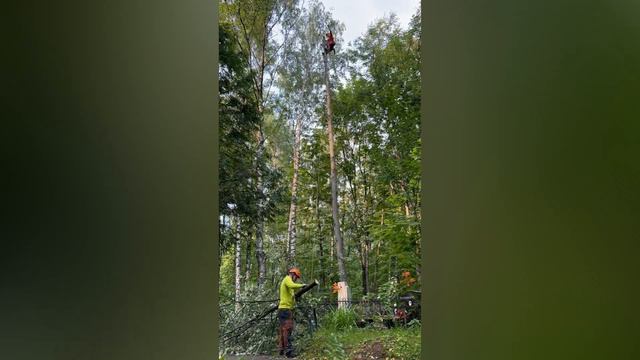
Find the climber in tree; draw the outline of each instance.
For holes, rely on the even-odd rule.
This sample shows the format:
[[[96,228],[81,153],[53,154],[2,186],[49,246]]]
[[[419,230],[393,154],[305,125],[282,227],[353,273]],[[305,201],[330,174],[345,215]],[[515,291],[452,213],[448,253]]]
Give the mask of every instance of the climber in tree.
[[[326,33],[326,37],[325,54],[327,54],[332,51],[333,51],[335,55],[335,48],[334,50],[335,44],[335,42],[334,37],[330,28],[328,33]]]

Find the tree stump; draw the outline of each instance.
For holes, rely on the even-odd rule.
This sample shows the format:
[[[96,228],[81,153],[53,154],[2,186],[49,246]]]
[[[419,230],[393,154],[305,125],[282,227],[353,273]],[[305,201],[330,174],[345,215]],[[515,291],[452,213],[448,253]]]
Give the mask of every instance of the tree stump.
[[[349,286],[344,282],[338,282],[339,287],[338,294],[338,309],[347,308],[348,308],[350,304],[349,302],[351,298],[351,292]]]

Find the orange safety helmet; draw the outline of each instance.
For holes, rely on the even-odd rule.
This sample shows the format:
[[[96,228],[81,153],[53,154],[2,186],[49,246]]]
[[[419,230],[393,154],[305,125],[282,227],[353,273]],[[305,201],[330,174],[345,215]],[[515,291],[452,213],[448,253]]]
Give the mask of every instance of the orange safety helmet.
[[[293,273],[297,275],[298,278],[301,278],[301,274],[300,270],[296,267],[294,267],[289,270],[289,273]]]

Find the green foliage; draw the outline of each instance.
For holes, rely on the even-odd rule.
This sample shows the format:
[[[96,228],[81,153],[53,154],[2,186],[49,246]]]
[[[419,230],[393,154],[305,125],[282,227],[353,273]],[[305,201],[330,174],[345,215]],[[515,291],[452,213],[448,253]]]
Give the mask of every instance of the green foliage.
[[[391,358],[411,360],[415,360],[420,359],[421,343],[420,344],[421,326],[415,326],[406,330],[404,329],[393,329],[387,334],[383,334],[382,339],[384,341],[386,350],[388,351]]]
[[[300,343],[300,348],[304,349],[300,355],[300,359],[348,359],[347,351],[345,349],[340,339],[340,335],[327,331],[323,330],[314,334],[312,338],[305,339],[304,343]]]
[[[234,298],[234,293],[234,258],[233,254],[229,253],[224,255],[221,260],[219,275],[219,296],[220,302],[227,302]]]
[[[312,291],[308,292],[300,299],[298,303],[305,306],[310,307],[316,307],[321,303],[327,300],[326,299],[326,298],[322,296],[318,295]]]
[[[253,165],[253,158],[255,150],[251,143],[261,121],[251,94],[251,74],[239,54],[235,42],[235,35],[226,27],[221,25],[219,29],[220,37],[220,55],[219,84],[220,100],[219,104],[220,126],[220,147],[221,151],[219,169],[220,173],[219,192],[219,210],[221,214],[231,214],[233,210],[226,205],[231,203],[239,205],[234,212],[250,216],[255,213],[256,194],[249,180],[255,172]]]
[[[339,332],[335,332],[324,329],[315,333],[312,339],[307,340],[304,344],[304,352],[302,352],[300,358],[304,360],[309,359],[319,359],[344,360],[354,358],[354,354],[361,354],[367,350],[372,343],[380,343],[384,353],[388,359],[416,360],[420,358],[421,344],[420,339],[421,327],[418,325],[410,328],[396,328],[389,330],[365,329],[352,329]]]
[[[323,317],[320,321],[322,327],[330,330],[337,331],[348,329],[355,327],[358,317],[355,311],[351,309],[346,309],[338,309],[329,313]]]
[[[246,330],[238,333],[232,337],[231,341],[220,343],[220,350],[222,355],[229,353],[239,352],[246,353],[259,353],[271,351],[276,341],[277,320],[274,315],[254,323]],[[233,303],[220,304],[220,333],[224,336],[225,333],[242,325],[255,318],[274,304],[265,303],[261,306],[242,305],[240,309],[236,309]]]
[[[382,303],[388,307],[392,307],[400,293],[400,287],[398,282],[394,277],[388,281],[384,283],[379,287],[378,294],[378,298]]]
[[[293,122],[301,116],[303,124],[297,194],[297,248],[295,262],[303,271],[303,282],[320,281],[318,288],[306,294],[301,302],[312,306],[324,299],[337,299],[330,291],[332,283],[338,281],[329,178],[330,167],[327,142],[322,58],[319,49],[326,27],[330,24],[338,40],[336,55],[330,55],[333,111],[341,222],[345,248],[344,261],[353,298],[381,298],[389,307],[405,289],[395,279],[408,270],[417,278],[420,255],[420,158],[420,17],[418,11],[405,31],[393,16],[375,20],[367,31],[349,49],[339,40],[343,28],[318,0],[307,2],[281,0],[243,0],[220,4],[220,173],[221,253],[220,296],[228,302],[235,298],[235,262],[232,246],[237,238],[242,242],[241,300],[277,299],[277,287],[286,269],[287,235],[290,195],[288,190],[293,176]],[[316,353],[332,358],[348,358],[351,344],[340,332],[347,332],[357,337],[350,329],[362,311],[356,307],[343,313],[332,313],[319,322],[323,327],[340,331],[333,336],[318,337],[326,345]],[[255,329],[255,335],[239,338],[235,348],[245,350],[273,346],[275,329],[264,324]],[[256,231],[263,224],[267,277],[263,290],[256,287],[257,269],[255,249]],[[222,310],[225,326],[233,326],[250,317],[248,313],[235,313],[234,305]],[[262,152],[257,138],[261,130],[266,140]],[[276,90],[268,92],[272,79]],[[271,32],[264,38],[265,24]],[[247,275],[247,260],[253,264]]]

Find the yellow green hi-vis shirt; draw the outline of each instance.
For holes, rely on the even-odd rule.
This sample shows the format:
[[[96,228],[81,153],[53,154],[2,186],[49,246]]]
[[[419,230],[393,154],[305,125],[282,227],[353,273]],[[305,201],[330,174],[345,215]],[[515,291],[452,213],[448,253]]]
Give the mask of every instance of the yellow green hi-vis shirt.
[[[280,285],[280,299],[278,307],[280,309],[292,309],[295,303],[295,289],[304,287],[304,285],[295,283],[292,279],[290,275],[287,275],[282,281]]]

